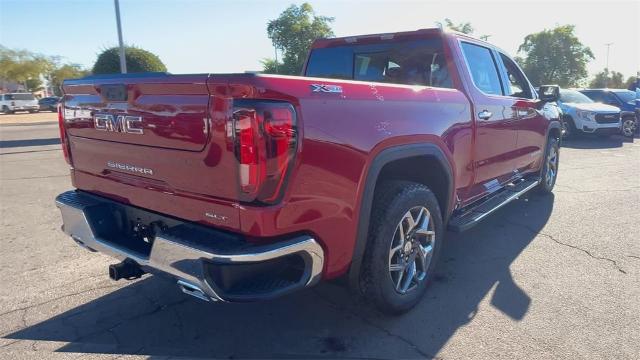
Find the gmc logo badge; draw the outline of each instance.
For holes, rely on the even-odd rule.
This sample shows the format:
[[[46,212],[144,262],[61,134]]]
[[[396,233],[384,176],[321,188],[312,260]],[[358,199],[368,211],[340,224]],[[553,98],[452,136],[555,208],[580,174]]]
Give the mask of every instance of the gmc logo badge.
[[[142,121],[142,116],[120,115],[116,116],[109,114],[96,114],[94,117],[94,126],[96,130],[134,134],[143,134]]]

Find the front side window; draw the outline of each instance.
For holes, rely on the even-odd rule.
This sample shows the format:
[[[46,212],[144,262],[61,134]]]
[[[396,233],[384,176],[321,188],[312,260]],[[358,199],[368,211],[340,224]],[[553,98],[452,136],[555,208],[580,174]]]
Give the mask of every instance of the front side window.
[[[464,42],[462,44],[462,49],[464,54],[474,83],[478,89],[487,94],[499,95],[503,95],[503,93],[495,61],[491,52],[488,48]]]
[[[603,102],[604,100],[602,94],[603,93],[597,92],[589,91],[587,92],[582,92],[584,95],[588,97],[592,100],[596,102]]]
[[[409,41],[380,44],[354,45],[314,49],[310,56],[305,75],[313,77],[324,77],[387,83],[441,87],[449,88],[453,87],[440,39],[433,39]]]
[[[529,85],[524,75],[513,61],[508,57],[500,52],[500,56],[505,68],[509,83],[505,90],[505,95],[514,97],[531,99],[533,98],[531,90]]]

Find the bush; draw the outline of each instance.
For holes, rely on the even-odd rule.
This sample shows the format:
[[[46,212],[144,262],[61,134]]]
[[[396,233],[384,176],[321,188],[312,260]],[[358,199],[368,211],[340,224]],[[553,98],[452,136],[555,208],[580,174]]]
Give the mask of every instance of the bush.
[[[167,69],[158,56],[150,52],[140,48],[127,46],[125,49],[125,54],[127,69],[127,73],[154,72],[166,72]],[[120,73],[119,48],[115,47],[104,50],[99,56],[92,70],[92,74],[107,74]]]

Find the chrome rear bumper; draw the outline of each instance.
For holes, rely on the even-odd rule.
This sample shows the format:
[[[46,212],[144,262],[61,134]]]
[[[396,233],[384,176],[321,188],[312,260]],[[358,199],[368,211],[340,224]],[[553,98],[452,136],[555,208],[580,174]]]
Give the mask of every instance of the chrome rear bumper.
[[[177,279],[180,287],[184,292],[206,300],[223,301],[250,301],[271,298],[314,284],[321,279],[325,254],[316,240],[308,236],[301,236],[268,245],[255,246],[231,235],[202,226],[185,222],[79,191],[70,191],[60,194],[56,199],[56,204],[62,215],[64,232],[80,245],[90,250],[107,254],[120,260],[130,259],[146,271],[166,273]],[[140,240],[129,236],[127,231],[113,231],[118,227],[128,223],[117,218],[131,217],[164,222],[167,226],[155,234],[151,244],[131,244]],[[284,259],[295,264],[299,272],[294,276],[287,274],[287,280],[264,278],[263,269],[281,265],[273,263]],[[236,276],[232,273],[237,269],[244,269],[239,285],[232,285],[239,289],[231,291],[220,284]]]

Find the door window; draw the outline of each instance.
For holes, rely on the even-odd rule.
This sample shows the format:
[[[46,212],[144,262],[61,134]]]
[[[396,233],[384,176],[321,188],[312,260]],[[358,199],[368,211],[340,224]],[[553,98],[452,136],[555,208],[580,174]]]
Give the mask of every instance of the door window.
[[[520,70],[516,64],[508,57],[500,52],[501,59],[505,67],[506,74],[508,79],[508,83],[506,88],[505,95],[514,97],[531,99],[533,98],[531,90],[529,84],[524,75]]]
[[[499,95],[503,95],[502,88],[495,61],[491,52],[488,48],[464,42],[462,44],[462,49],[464,54],[474,83],[478,89],[487,94]]]
[[[449,88],[453,87],[441,41],[437,38],[429,39],[388,43],[354,45],[314,49],[311,53],[306,70],[306,76],[357,80],[364,81],[438,87]]]

